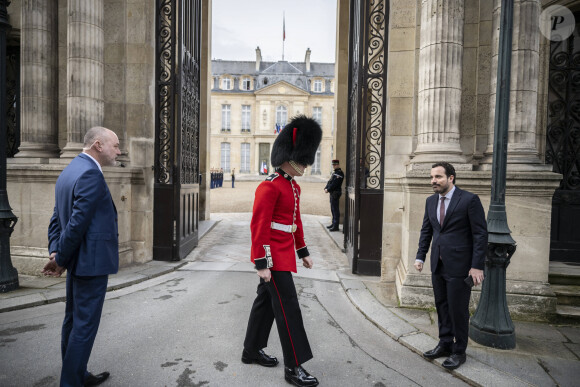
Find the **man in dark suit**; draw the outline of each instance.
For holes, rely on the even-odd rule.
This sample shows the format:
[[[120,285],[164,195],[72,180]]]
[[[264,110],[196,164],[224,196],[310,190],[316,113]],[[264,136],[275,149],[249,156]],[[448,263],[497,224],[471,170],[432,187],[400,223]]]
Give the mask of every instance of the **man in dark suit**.
[[[341,186],[344,179],[344,174],[341,169],[339,164],[339,160],[332,160],[333,172],[331,178],[327,183],[324,189],[325,193],[329,193],[332,218],[332,224],[326,227],[331,231],[339,231],[340,213],[339,203],[342,190]]]
[[[62,329],[61,348],[63,366],[61,372],[60,386],[92,386],[100,384],[109,376],[108,371],[95,376],[87,371],[87,364],[98,329],[107,287],[108,275],[116,273],[119,265],[117,212],[100,166],[114,166],[116,157],[120,155],[119,141],[115,133],[103,127],[94,127],[87,132],[84,138],[83,153],[73,159],[60,175],[55,185],[55,205],[48,232],[50,257],[42,272],[46,275],[59,276],[67,269],[65,316]]]
[[[424,357],[431,359],[442,357],[449,357],[441,364],[448,369],[455,369],[466,361],[465,353],[468,341],[469,307],[471,288],[466,277],[471,276],[474,285],[479,285],[483,280],[483,271],[487,248],[487,227],[483,208],[478,196],[455,186],[456,176],[454,167],[445,161],[433,165],[431,171],[431,184],[435,194],[427,198],[425,212],[416,259],[414,266],[418,271],[422,271],[425,259],[431,243],[431,254],[430,258],[434,296],[438,316],[439,342],[435,349],[423,353]]]

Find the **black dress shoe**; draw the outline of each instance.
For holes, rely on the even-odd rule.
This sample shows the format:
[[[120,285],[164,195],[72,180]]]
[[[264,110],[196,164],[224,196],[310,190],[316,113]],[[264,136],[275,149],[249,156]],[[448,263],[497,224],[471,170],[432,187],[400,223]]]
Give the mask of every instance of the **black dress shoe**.
[[[442,364],[443,367],[449,370],[452,370],[457,368],[462,364],[466,362],[466,355],[464,352],[463,354],[453,353],[452,355],[445,360]]]
[[[278,362],[277,358],[266,354],[263,350],[259,350],[256,355],[252,356],[249,352],[244,349],[242,355],[242,363],[249,364],[256,363],[262,366],[267,367],[272,367],[277,366]]]
[[[333,227],[328,230],[332,232],[336,231],[340,231],[339,227]]]
[[[333,227],[332,223],[331,225],[325,227],[328,229],[334,228]]]
[[[285,380],[295,385],[300,387],[311,386],[317,386],[319,383],[317,379],[309,374],[309,373],[300,366],[298,366],[291,368],[285,366]]]
[[[96,386],[102,383],[110,376],[110,372],[104,372],[97,375],[95,375],[89,372],[87,376],[85,377],[84,384],[85,387],[92,386]]]
[[[428,359],[434,359],[442,357],[447,357],[451,355],[451,352],[449,348],[440,344],[438,344],[435,348],[424,353],[423,354],[424,357]]]

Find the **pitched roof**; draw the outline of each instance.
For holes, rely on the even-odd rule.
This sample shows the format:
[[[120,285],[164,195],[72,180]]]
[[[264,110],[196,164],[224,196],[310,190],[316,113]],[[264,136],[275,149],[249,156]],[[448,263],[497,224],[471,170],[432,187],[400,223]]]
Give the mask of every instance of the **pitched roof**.
[[[303,62],[289,62],[285,61],[273,62],[261,62],[260,67],[260,71],[255,70],[256,61],[236,61],[212,60],[212,75],[228,74],[235,75],[248,75],[271,74],[300,74],[311,77],[317,76],[326,77],[334,77],[334,63],[325,63],[311,62],[310,72],[306,73],[306,64]]]
[[[297,68],[293,65],[286,61],[280,61],[271,65],[262,71],[261,70],[261,74],[302,74],[302,71]]]

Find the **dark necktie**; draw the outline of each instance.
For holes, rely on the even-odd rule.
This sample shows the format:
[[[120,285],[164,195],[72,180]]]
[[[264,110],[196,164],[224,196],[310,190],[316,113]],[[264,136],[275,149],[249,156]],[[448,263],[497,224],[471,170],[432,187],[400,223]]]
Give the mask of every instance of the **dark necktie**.
[[[445,201],[446,197],[442,196],[444,197],[441,197],[440,214],[440,226],[442,227],[444,222],[445,214]]]

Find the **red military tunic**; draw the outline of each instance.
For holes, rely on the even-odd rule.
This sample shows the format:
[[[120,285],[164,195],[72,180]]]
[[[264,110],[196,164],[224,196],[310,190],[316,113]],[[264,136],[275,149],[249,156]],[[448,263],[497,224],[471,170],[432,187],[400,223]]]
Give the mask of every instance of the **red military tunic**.
[[[300,196],[300,187],[290,175],[279,169],[276,173],[272,174],[263,182],[256,189],[252,220],[250,225],[252,242],[251,253],[251,259],[258,269],[269,268],[275,271],[297,271],[296,252],[301,259],[309,255],[305,244],[299,206]],[[296,225],[295,232],[287,232],[272,228],[272,222],[288,226]]]

